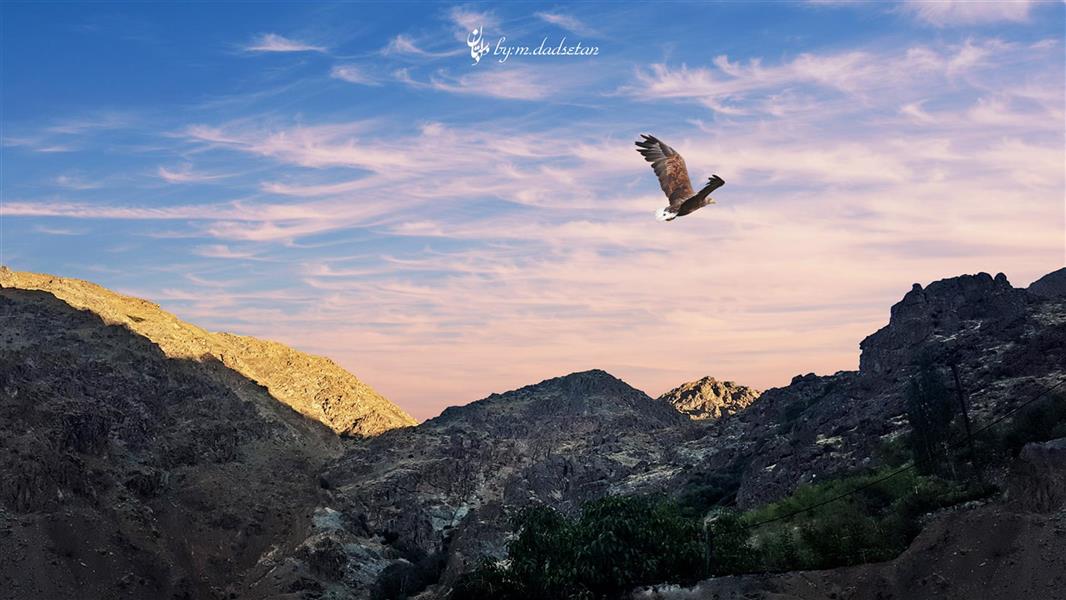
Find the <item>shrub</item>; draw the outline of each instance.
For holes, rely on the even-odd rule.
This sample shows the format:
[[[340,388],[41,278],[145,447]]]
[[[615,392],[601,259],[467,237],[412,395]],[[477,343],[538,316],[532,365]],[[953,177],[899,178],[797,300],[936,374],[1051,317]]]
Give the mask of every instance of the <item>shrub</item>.
[[[986,486],[956,482],[933,476],[923,476],[912,470],[904,471],[890,478],[883,478],[895,469],[884,469],[867,473],[848,476],[814,485],[801,486],[790,496],[742,515],[742,520],[749,528],[754,526],[752,544],[755,555],[754,569],[773,570],[822,569],[889,559],[902,551],[919,532],[924,515],[935,510],[987,495],[993,490]]]
[[[549,598],[568,599],[598,599],[619,598],[635,586],[668,582],[691,583],[706,575],[706,550],[700,521],[684,515],[676,504],[659,499],[639,497],[607,497],[584,505],[581,516],[570,520],[551,508],[537,507],[524,511],[516,521],[518,536],[508,545],[509,559],[505,564],[485,562],[457,584],[452,598],[492,598],[520,600]]]
[[[750,534],[745,524],[737,513],[731,510],[724,510],[711,517],[709,528],[710,558],[710,570],[712,574],[721,575],[744,572],[753,568],[757,563],[755,551],[751,544]]]
[[[743,473],[747,466],[747,462],[737,461],[725,468],[716,471],[696,473],[690,476],[678,498],[678,505],[685,514],[699,519],[714,507],[733,503],[742,480]]]

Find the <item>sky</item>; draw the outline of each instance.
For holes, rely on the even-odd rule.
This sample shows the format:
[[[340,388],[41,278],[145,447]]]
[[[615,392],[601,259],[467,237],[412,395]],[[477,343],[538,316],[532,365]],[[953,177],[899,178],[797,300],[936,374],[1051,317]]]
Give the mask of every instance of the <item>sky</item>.
[[[787,384],[795,374],[857,369],[860,340],[888,322],[889,309],[911,286],[965,273],[1002,272],[1018,287],[1066,264],[1064,71],[1065,5],[1055,2],[820,2],[785,3],[150,3],[0,3],[2,262],[11,268],[85,279],[146,299],[200,326],[272,339],[333,359],[421,420],[447,407],[575,371],[600,367],[653,395],[708,374],[763,389]],[[653,218],[666,199],[632,141],[651,132],[682,153],[697,186],[714,172],[728,183],[714,193],[717,204],[667,224]],[[506,55],[509,46],[541,47],[582,47],[583,53]]]

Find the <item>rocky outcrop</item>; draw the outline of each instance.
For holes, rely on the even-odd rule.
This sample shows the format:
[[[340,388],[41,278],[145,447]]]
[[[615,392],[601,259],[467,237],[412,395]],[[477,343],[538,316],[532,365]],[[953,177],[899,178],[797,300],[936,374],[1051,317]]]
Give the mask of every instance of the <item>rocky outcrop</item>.
[[[1024,400],[1058,382],[1066,373],[1066,299],[1041,298],[1012,287],[1004,276],[981,274],[956,277],[916,287],[891,309],[889,324],[861,342],[860,369],[823,376],[811,374],[795,377],[787,387],[767,390],[745,410],[715,422],[705,439],[687,442],[676,449],[693,465],[688,476],[695,478],[743,466],[736,498],[741,507],[750,507],[788,494],[799,485],[840,472],[874,465],[883,443],[906,431],[905,390],[919,356],[932,357],[947,384],[955,386],[950,364],[955,364],[973,419],[979,423],[997,417]]]
[[[1042,443],[1031,443],[1024,446],[1017,461],[1013,465],[1008,492],[1008,498],[1015,506],[1027,511],[1050,513],[1066,508],[1066,437]]]
[[[992,277],[985,272],[975,275],[966,275],[934,282],[924,289],[918,283],[892,308],[889,324],[861,342],[860,371],[872,374],[889,374],[908,365],[916,349],[930,343],[947,348],[960,345],[967,333],[980,328],[990,321],[1001,323],[1013,321],[1024,315],[1027,302],[1026,291],[1013,288],[1002,273]]]
[[[210,332],[182,321],[153,303],[119,294],[85,281],[2,269],[0,273],[0,287],[46,291],[76,308],[88,310],[96,314],[108,324],[121,325],[152,341],[170,358],[197,360],[208,358],[219,361],[241,377],[222,379],[223,386],[235,381],[235,392],[246,379],[266,387],[272,398],[267,403],[279,402],[343,435],[365,436],[376,435],[391,429],[416,425],[412,417],[351,374],[328,359],[299,352],[280,344],[243,336]],[[264,406],[269,412],[274,407]]]
[[[1046,275],[1031,283],[1027,289],[1028,293],[1044,298],[1066,297],[1066,268],[1062,268]]]
[[[695,420],[717,419],[723,416],[735,414],[748,406],[758,398],[760,392],[747,386],[739,385],[731,381],[720,381],[708,376],[695,381],[685,383],[661,395],[658,400],[669,404],[682,413]]]

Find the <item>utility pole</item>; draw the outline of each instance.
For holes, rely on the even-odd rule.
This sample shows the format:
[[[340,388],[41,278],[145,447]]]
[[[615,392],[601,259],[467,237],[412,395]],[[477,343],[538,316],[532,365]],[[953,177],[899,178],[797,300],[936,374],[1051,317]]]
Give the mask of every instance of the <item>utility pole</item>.
[[[971,459],[976,464],[977,460],[976,456],[971,427],[971,423],[958,369],[957,360],[953,359],[950,364],[955,386],[956,395],[962,414],[969,448],[971,455]]]

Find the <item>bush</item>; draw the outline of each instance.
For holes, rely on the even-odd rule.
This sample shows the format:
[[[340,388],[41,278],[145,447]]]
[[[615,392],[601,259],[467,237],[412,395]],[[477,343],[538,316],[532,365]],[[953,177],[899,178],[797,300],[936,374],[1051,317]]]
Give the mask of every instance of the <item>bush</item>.
[[[678,498],[679,507],[687,515],[699,519],[714,507],[731,504],[735,501],[736,494],[739,489],[744,471],[747,467],[747,462],[738,461],[721,470],[695,473],[690,476]]]
[[[737,513],[731,510],[724,510],[711,517],[709,529],[710,555],[711,559],[710,570],[713,575],[722,575],[745,572],[753,568],[757,563],[755,551],[751,544],[750,534],[745,524]]]
[[[750,569],[772,570],[821,569],[890,559],[905,549],[921,528],[921,520],[927,513],[972,499],[986,496],[994,490],[986,486],[967,484],[919,474],[910,469],[887,479],[881,480],[895,469],[882,470],[844,477],[814,485],[801,486],[791,496],[749,512],[741,517],[748,528],[775,518],[775,521],[754,528],[752,543],[755,558]],[[828,502],[848,492],[855,492],[847,497]]]
[[[474,572],[463,577],[453,592],[453,598],[497,598],[506,600],[559,599],[600,599],[619,598],[635,586],[670,582],[691,583],[707,575],[707,558],[701,521],[684,515],[676,504],[659,499],[638,497],[607,497],[585,505],[579,518],[570,520],[551,508],[537,507],[524,511],[516,521],[518,535],[508,546],[509,558],[506,563],[483,562]]]

